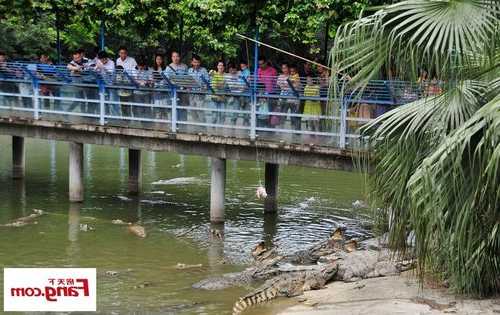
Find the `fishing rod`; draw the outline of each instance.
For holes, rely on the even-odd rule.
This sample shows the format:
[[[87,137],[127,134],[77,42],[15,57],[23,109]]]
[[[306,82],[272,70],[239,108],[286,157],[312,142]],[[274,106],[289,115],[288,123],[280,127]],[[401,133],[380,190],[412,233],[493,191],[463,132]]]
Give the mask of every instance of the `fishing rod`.
[[[262,45],[273,49],[283,53],[294,57],[305,61],[307,62],[318,66],[329,70],[333,70],[329,67],[319,63],[300,56],[294,54],[284,50],[268,44],[262,42],[246,36],[238,33],[236,33],[237,36],[246,40],[249,40],[260,45]]]

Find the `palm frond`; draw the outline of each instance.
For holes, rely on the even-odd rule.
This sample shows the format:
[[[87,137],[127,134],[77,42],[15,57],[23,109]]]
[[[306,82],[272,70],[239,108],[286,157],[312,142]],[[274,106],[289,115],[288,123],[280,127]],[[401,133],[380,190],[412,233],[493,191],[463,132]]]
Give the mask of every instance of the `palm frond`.
[[[362,166],[369,166],[368,187],[372,203],[381,208],[388,226],[390,245],[398,249],[407,250],[407,236],[413,231],[416,236],[416,251],[422,276],[431,271],[444,275],[458,291],[482,295],[500,291],[500,193],[498,187],[500,180],[500,1],[487,0],[409,0],[384,7],[372,15],[346,24],[338,31],[331,54],[331,63],[334,70],[351,76],[351,80],[335,91],[342,97],[345,91],[363,91],[370,80],[382,75],[386,78],[416,79],[418,69],[428,69],[444,83],[443,94],[423,98],[388,112],[362,128],[361,133],[371,153]],[[332,86],[337,86],[338,77],[334,75]]]
[[[352,77],[351,84],[356,87],[365,86],[369,80],[377,77],[383,71],[393,76],[408,79],[416,78],[419,68],[425,65],[439,77],[453,78],[459,80],[470,77],[469,68],[477,65],[477,59],[492,58],[491,54],[485,54],[485,51],[498,51],[498,35],[500,11],[500,2],[488,0],[408,0],[387,6],[370,16],[348,23],[339,29],[332,49],[331,58],[333,69],[342,73],[347,73]]]
[[[417,236],[417,249],[422,269],[428,263],[436,265],[436,256],[440,259],[438,265],[459,291],[482,295],[498,292],[500,285],[498,278],[500,271],[500,262],[496,258],[500,248],[500,191],[498,187],[500,180],[500,94],[485,105],[470,119],[452,134],[444,139],[432,154],[425,158],[410,179],[408,185],[413,205],[410,221]]]

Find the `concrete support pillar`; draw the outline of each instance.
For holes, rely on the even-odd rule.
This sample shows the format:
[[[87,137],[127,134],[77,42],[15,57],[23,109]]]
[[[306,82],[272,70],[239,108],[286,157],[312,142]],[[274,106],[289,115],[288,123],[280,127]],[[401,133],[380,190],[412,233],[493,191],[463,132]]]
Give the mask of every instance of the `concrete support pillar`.
[[[279,164],[267,163],[265,165],[265,186],[267,197],[264,202],[264,211],[267,213],[277,212],[278,183],[279,171]]]
[[[78,143],[70,142],[69,147],[69,198],[70,202],[82,202],[84,198],[83,175],[83,154],[84,146],[82,143]]]
[[[23,137],[13,136],[12,139],[12,175],[13,179],[20,179],[24,178],[25,170],[25,152],[24,139]]]
[[[220,222],[224,222],[224,206],[225,190],[226,168],[226,160],[217,158],[211,158],[211,187],[210,210],[210,221],[214,223]]]
[[[129,149],[128,157],[129,161],[129,171],[128,186],[128,190],[129,194],[134,195],[138,195],[140,191],[141,187],[142,178],[141,155],[141,151],[134,149]]]

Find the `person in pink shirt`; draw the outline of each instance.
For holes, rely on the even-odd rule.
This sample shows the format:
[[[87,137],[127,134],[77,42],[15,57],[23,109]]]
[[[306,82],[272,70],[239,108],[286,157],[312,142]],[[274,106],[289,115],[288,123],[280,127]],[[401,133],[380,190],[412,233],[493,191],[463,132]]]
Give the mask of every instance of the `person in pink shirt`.
[[[266,94],[271,94],[275,92],[275,88],[277,77],[277,71],[271,66],[269,64],[265,58],[261,56],[258,61],[258,69],[257,73],[258,83],[259,89],[264,89],[259,91],[259,93]],[[269,127],[274,128],[278,123],[279,117],[275,116],[266,115],[262,115],[261,120],[263,127]],[[277,109],[274,99],[270,98],[266,98],[268,112],[280,111],[278,107]]]
[[[259,68],[258,69],[258,82],[264,86],[264,92],[269,94],[274,92],[275,85],[276,81],[277,73],[276,69],[270,66],[265,58],[266,57],[260,57],[258,61]]]

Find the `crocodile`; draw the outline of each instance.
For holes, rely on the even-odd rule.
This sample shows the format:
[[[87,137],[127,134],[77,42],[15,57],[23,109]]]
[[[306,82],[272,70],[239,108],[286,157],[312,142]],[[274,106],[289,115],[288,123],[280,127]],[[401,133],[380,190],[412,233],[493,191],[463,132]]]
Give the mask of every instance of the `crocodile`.
[[[345,242],[343,228],[337,228],[328,239],[310,247],[310,248],[287,255],[280,255],[275,248],[266,248],[265,243],[261,242],[253,249],[251,253],[254,260],[253,264],[241,272],[225,274],[221,276],[213,277],[205,279],[193,284],[193,288],[197,289],[214,290],[223,289],[234,286],[245,286],[255,281],[259,281],[266,280],[285,272],[290,272],[288,268],[279,267],[285,265],[314,265],[321,257],[332,254],[344,248],[349,241]]]
[[[266,302],[278,297],[291,297],[301,295],[304,291],[320,289],[324,287],[326,283],[333,279],[336,273],[338,268],[336,263],[331,263],[326,265],[320,266],[312,270],[301,271],[297,272],[285,273],[267,280],[263,285],[251,293],[241,298],[233,307],[233,315],[238,315],[248,308],[254,305]]]
[[[362,279],[395,275],[414,267],[415,260],[411,259],[394,261],[393,254],[386,248],[372,248],[375,239],[370,239],[359,244],[354,240],[344,241],[342,249],[331,254],[320,257],[318,265],[295,265],[271,267],[265,271],[261,271],[260,277],[268,274],[271,278],[255,291],[241,298],[233,307],[233,315],[239,314],[249,307],[261,303],[269,301],[277,297],[290,297],[303,294],[303,292],[309,290],[320,289],[330,281],[341,281],[350,282]]]
[[[0,226],[5,227],[20,227],[25,226],[29,224],[36,224],[38,223],[35,219],[45,214],[46,213],[42,210],[37,209],[33,209],[33,213],[27,216],[18,218],[11,222],[6,224],[1,224]]]
[[[146,231],[144,227],[138,224],[135,224],[129,223],[127,227],[129,232],[141,238],[145,238],[147,236]]]
[[[350,251],[352,246],[352,242],[357,242],[354,240],[345,240],[344,232],[344,228],[337,228],[331,234],[329,238],[314,245],[304,250],[300,250],[296,252],[285,257],[282,262],[286,262],[294,264],[298,264],[302,265],[307,264],[313,264],[317,263],[320,258],[324,256],[332,254],[343,250]]]

